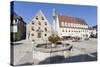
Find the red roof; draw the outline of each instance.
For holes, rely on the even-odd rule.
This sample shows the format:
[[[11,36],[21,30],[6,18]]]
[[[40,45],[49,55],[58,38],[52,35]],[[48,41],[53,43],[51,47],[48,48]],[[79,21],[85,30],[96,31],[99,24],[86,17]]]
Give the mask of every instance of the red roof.
[[[83,19],[74,17],[69,16],[59,15],[58,18],[60,23],[63,22],[67,22],[71,23],[82,24],[87,25],[87,24]]]

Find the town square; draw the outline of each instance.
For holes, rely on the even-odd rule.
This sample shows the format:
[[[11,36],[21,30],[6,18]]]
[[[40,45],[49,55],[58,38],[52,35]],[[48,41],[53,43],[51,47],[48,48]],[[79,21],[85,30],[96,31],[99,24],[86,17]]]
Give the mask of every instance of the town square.
[[[78,62],[97,61],[97,44],[98,34],[96,12],[96,7],[94,6],[75,5],[59,4],[42,3],[28,2],[24,2],[15,1],[11,2],[11,25],[10,23],[11,31],[11,65],[16,65],[14,66],[21,65],[30,65],[47,64],[66,63]]]

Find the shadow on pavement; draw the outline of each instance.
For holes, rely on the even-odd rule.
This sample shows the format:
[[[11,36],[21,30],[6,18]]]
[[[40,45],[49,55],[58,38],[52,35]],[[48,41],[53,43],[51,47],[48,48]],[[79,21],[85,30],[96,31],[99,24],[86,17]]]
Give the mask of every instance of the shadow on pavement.
[[[82,62],[93,61],[97,61],[97,52],[93,53],[90,53],[95,56],[93,57],[86,55],[80,55],[67,58],[64,58],[64,56],[55,56],[47,58],[43,61],[38,64],[52,64],[63,63],[67,63],[78,62]],[[19,66],[32,65],[34,65],[34,63],[23,63],[25,64],[16,65]],[[23,57],[23,59],[24,59],[24,58]],[[27,57],[27,59],[28,59],[28,58]]]
[[[61,63],[65,63],[78,62],[82,62],[93,61],[97,61],[97,52],[91,54],[95,56],[96,57],[91,57],[87,55],[80,55],[67,58],[64,58],[64,56],[56,56],[48,58],[38,64],[52,64]]]
[[[24,43],[11,43],[11,45],[22,45]]]
[[[33,65],[33,63],[22,63],[24,64],[15,65],[18,66],[26,66]]]

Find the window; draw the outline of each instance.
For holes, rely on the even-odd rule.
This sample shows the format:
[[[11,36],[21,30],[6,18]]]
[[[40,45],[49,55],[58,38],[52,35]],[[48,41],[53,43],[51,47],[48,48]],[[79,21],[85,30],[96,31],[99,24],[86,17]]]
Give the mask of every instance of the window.
[[[64,32],[64,30],[61,31]]]
[[[42,18],[41,16],[42,20],[44,20],[43,16]]]
[[[31,36],[34,36],[34,34],[31,34]]]
[[[34,27],[32,27],[32,31],[34,31]]]
[[[16,23],[18,19],[15,19],[15,21]]]
[[[84,30],[83,31],[84,33]]]
[[[65,27],[67,27],[67,21],[65,24]]]
[[[33,26],[34,24],[34,22],[32,21]]]
[[[46,33],[47,32],[47,28],[45,28]]]
[[[14,20],[13,21],[12,25],[17,25],[17,20],[16,19]]]
[[[47,36],[47,34],[43,34],[46,36]]]
[[[38,17],[35,18],[38,20]]]
[[[36,37],[41,38],[41,33],[38,33],[38,36]]]
[[[38,24],[41,25],[41,24],[40,20]]]
[[[37,28],[40,29],[40,27]]]
[[[46,25],[47,25],[46,21],[45,24]]]
[[[65,24],[63,21],[61,25],[64,26]]]

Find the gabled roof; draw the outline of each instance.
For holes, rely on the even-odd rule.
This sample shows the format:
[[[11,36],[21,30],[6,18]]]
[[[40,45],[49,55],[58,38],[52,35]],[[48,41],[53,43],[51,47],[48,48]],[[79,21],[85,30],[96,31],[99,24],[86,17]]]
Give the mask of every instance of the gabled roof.
[[[11,15],[12,19],[14,20],[18,19],[21,19],[21,16],[19,16],[14,12],[12,12]]]
[[[43,10],[39,10],[35,15],[36,16],[33,16],[31,20],[27,23],[28,26],[29,22],[30,24],[32,20],[37,16],[39,15],[37,14],[41,14],[43,16],[41,17],[45,17],[44,18],[47,22],[47,23],[51,28],[51,26],[48,20],[42,11]]]
[[[18,19],[24,23],[25,24],[26,24],[21,16],[19,16],[14,12],[12,12],[11,15],[11,24],[13,24],[13,20],[17,20]]]
[[[63,22],[73,23],[78,24],[80,24],[89,25],[85,22],[86,21],[80,18],[72,17],[70,16],[58,15],[58,19],[60,23]]]

